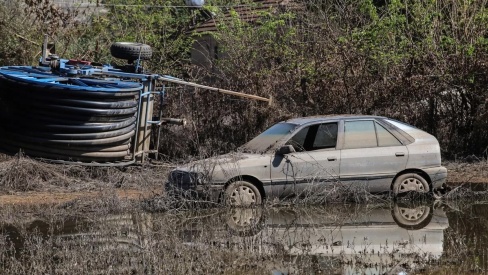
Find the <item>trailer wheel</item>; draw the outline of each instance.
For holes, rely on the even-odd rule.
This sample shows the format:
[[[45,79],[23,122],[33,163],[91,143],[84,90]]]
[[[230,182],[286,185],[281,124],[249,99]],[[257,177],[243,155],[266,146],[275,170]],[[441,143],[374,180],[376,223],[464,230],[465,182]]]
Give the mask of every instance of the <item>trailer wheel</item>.
[[[145,44],[140,43],[128,42],[116,42],[110,46],[111,55],[116,58],[123,59],[131,61],[139,59],[139,55],[141,60],[147,60],[151,59],[152,55],[152,50],[150,46]]]

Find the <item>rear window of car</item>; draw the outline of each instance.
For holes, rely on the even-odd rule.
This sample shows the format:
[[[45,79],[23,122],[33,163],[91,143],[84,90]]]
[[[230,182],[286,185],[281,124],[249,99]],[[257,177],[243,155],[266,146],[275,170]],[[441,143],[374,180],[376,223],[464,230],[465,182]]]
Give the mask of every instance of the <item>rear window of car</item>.
[[[377,123],[375,123],[377,136],[378,141],[378,145],[379,147],[396,146],[400,146],[402,145],[399,140],[395,137],[387,130],[384,127]]]
[[[377,147],[377,140],[374,123],[373,121],[346,121],[345,124],[345,137],[344,148],[351,149],[356,148],[360,148]]]
[[[345,130],[344,149],[367,148],[378,147],[401,146],[401,142],[391,133],[384,127],[378,123],[374,121],[370,120],[362,120],[358,121],[345,121]]]

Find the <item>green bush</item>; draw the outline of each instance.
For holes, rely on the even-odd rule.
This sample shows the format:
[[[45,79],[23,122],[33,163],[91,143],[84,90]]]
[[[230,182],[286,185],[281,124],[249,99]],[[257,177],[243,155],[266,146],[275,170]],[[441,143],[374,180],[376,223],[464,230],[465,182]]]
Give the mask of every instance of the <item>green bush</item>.
[[[197,122],[195,138],[198,144],[208,143],[215,150],[241,144],[272,123],[285,117],[340,113],[384,115],[411,123],[437,136],[446,156],[481,154],[488,148],[488,133],[484,130],[488,125],[488,92],[487,83],[488,67],[486,62],[488,55],[487,38],[488,10],[481,1],[373,1],[321,1],[317,0],[262,12],[258,22],[250,24],[241,18],[238,13],[230,10],[231,20],[219,21],[218,31],[209,33],[218,41],[222,58],[213,61],[212,68],[204,73],[201,79],[218,86],[274,98],[276,106],[269,108],[263,104],[225,98],[219,95],[203,96],[195,94],[192,99],[194,106],[209,106],[208,111],[187,113]]]
[[[202,90],[181,88],[169,90],[164,115],[170,117],[186,117],[190,123],[188,128],[164,127],[160,150],[171,159],[190,155],[207,155],[234,149],[273,123],[288,117],[340,113],[383,115],[406,121],[437,136],[445,156],[483,154],[488,147],[488,62],[488,10],[483,1],[427,1],[393,0],[389,1],[355,0],[336,1],[326,0],[298,1],[266,10],[260,9],[258,19],[251,23],[240,17],[239,9],[261,5],[252,1],[208,0],[206,4],[206,12],[182,7],[183,1],[103,0],[106,12],[87,11],[81,21],[79,9],[64,10],[54,7],[49,0],[29,0],[19,1],[0,0],[0,65],[35,64],[39,57],[43,34],[47,33],[56,44],[59,54],[65,57],[111,62],[121,62],[110,57],[109,46],[116,41],[136,41],[152,45],[155,57],[144,65],[153,72],[172,75],[219,87],[274,98],[273,106]],[[210,69],[191,65],[190,52],[194,41],[203,35],[209,35],[218,42],[219,59],[212,59]],[[214,12],[218,28],[215,32],[195,34],[191,29],[209,17]],[[226,20],[218,20],[226,14],[232,15]]]

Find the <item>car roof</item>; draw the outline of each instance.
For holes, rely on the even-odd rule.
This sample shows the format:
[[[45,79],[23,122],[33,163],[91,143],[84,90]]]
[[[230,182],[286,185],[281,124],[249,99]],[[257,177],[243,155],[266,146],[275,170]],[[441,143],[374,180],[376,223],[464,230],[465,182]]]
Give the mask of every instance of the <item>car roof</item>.
[[[340,115],[329,115],[315,116],[296,118],[290,119],[283,122],[296,124],[301,125],[309,123],[327,121],[346,119],[357,119],[378,118],[384,118],[382,119],[386,118],[381,116],[361,115],[354,115],[344,114]]]

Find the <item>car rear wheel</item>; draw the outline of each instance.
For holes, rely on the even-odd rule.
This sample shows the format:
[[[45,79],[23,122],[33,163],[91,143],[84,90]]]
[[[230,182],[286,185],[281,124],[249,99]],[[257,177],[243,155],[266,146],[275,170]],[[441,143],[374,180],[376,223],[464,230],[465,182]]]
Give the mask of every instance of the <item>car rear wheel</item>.
[[[262,203],[262,198],[261,194],[258,189],[255,185],[249,182],[245,181],[235,181],[230,184],[226,189],[225,194],[225,204],[232,206],[249,206],[258,205]]]
[[[428,182],[421,176],[417,174],[413,173],[407,173],[409,174],[404,174],[397,177],[393,185],[393,194],[396,196],[410,192],[425,193],[429,193],[430,189]]]

